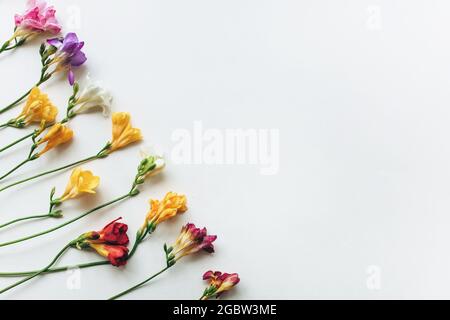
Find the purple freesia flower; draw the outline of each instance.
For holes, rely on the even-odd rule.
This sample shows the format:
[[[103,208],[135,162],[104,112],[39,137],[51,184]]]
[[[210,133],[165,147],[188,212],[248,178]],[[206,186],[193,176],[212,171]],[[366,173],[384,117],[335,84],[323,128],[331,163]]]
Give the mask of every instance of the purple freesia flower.
[[[84,42],[79,40],[75,33],[69,33],[63,38],[56,38],[47,40],[48,44],[49,44],[57,48],[58,50],[55,57],[59,62],[59,67],[67,68],[68,74],[68,79],[70,84],[73,85],[75,81],[75,77],[72,68],[74,67],[78,67],[85,63],[87,59],[85,54],[81,50],[84,46]]]

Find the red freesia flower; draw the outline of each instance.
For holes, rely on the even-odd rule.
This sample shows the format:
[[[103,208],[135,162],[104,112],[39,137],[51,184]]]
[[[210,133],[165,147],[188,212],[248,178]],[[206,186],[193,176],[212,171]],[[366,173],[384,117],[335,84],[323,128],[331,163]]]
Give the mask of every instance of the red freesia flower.
[[[121,266],[126,265],[128,257],[128,248],[122,245],[112,245],[97,243],[90,243],[89,246],[102,256],[106,258],[110,261],[113,266]]]
[[[100,243],[104,243],[122,245],[126,245],[130,242],[127,234],[128,228],[127,224],[116,222],[122,218],[118,218],[107,225],[99,232],[99,237],[97,241]]]
[[[128,228],[127,224],[116,222],[122,218],[118,218],[107,225],[100,231],[93,231],[82,234],[80,237],[73,242],[73,246],[81,250],[90,248],[94,250],[103,257],[108,258],[112,265],[117,266],[121,266],[126,264],[128,257],[128,248],[125,246],[130,242],[127,234]]]

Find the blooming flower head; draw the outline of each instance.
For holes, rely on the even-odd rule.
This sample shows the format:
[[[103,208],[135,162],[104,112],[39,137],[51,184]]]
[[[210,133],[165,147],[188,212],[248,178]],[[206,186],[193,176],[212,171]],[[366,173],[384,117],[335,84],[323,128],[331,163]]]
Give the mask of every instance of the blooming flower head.
[[[172,247],[171,253],[176,261],[180,259],[185,256],[193,254],[203,250],[209,253],[213,253],[214,249],[213,242],[217,239],[217,235],[208,235],[206,228],[201,229],[196,227],[193,223],[189,223],[183,226],[180,234],[174,245]]]
[[[41,92],[41,91],[38,87],[34,87],[31,92],[26,103],[21,113],[18,117],[13,120],[16,126],[21,127],[28,125],[32,123],[50,123],[54,122],[58,113],[58,109],[52,103],[48,97],[48,95]]]
[[[98,176],[94,176],[92,172],[83,170],[79,167],[73,170],[68,184],[63,195],[56,201],[63,202],[67,200],[75,198],[87,193],[88,194],[96,194],[95,190],[98,186],[100,182],[100,178]]]
[[[75,81],[75,76],[73,72],[73,67],[78,67],[84,64],[87,59],[85,54],[81,50],[84,46],[84,42],[79,40],[75,33],[69,33],[63,38],[57,38],[46,40],[49,44],[57,49],[54,59],[52,63],[57,63],[56,71],[67,70],[68,72],[68,79],[70,84],[73,85]]]
[[[21,15],[16,13],[15,18],[16,32],[15,36],[22,36],[37,33],[41,33],[45,32],[56,35],[61,31],[61,27],[58,22],[55,16],[56,11],[53,6],[48,6],[46,2],[42,0],[28,0],[26,12]]]
[[[146,217],[145,222],[141,229],[142,230],[149,228],[155,228],[158,224],[174,217],[179,213],[184,213],[187,209],[186,203],[187,201],[186,196],[177,194],[172,192],[168,192],[162,201],[154,200],[150,200],[150,204],[151,208]]]
[[[76,98],[73,113],[78,114],[84,113],[94,109],[101,109],[104,116],[109,116],[111,109],[112,99],[113,101],[112,95],[106,90],[100,86],[100,84],[91,80],[89,76],[86,79],[86,83],[83,90],[80,94],[78,98]]]
[[[118,245],[126,245],[129,243],[129,239],[127,235],[128,228],[127,224],[116,222],[122,218],[118,218],[107,225],[100,231],[98,233],[98,237],[97,242]]]
[[[86,249],[92,249],[102,256],[106,258],[115,266],[121,266],[126,264],[128,257],[128,248],[125,246],[130,242],[127,234],[128,228],[127,224],[116,222],[122,218],[118,218],[107,225],[100,231],[92,231],[83,234],[71,243],[71,245],[81,250]]]
[[[112,139],[111,143],[110,152],[120,149],[132,143],[142,140],[141,130],[131,126],[131,117],[129,113],[123,112],[118,112],[112,114],[112,123],[113,127],[112,132]]]
[[[108,259],[112,265],[117,267],[121,266],[126,265],[128,257],[128,248],[122,245],[112,245],[104,244],[90,243],[90,247],[102,256]]]
[[[50,128],[47,133],[37,144],[38,145],[45,143],[47,143],[44,149],[37,154],[38,157],[59,145],[69,142],[73,137],[73,131],[69,128],[61,123],[57,123]]]
[[[235,273],[230,274],[228,273],[223,273],[218,271],[212,272],[214,271],[207,271],[203,276],[203,280],[207,280],[209,282],[209,286],[206,289],[203,295],[202,300],[206,300],[214,296],[219,297],[223,292],[231,290],[235,286],[240,282],[239,274]]]

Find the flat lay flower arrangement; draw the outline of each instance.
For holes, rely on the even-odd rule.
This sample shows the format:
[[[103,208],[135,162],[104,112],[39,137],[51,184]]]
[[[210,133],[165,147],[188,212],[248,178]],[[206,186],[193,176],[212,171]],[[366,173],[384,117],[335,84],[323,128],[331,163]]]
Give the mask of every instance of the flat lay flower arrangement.
[[[141,130],[132,126],[131,114],[124,112],[111,112],[112,95],[89,78],[82,82],[77,79],[75,69],[88,62],[84,49],[85,43],[73,32],[64,33],[58,21],[55,8],[40,0],[28,0],[25,13],[15,15],[13,33],[0,47],[0,58],[7,60],[6,53],[10,55],[32,39],[42,39],[42,43],[36,50],[36,58],[40,59],[41,71],[36,77],[36,82],[29,85],[29,89],[19,97],[11,97],[11,102],[4,106],[0,106],[0,135],[2,130],[21,130],[21,137],[0,146],[0,159],[5,152],[25,152],[21,161],[9,168],[2,165],[0,175],[0,197],[22,184],[32,184],[49,175],[68,175],[67,186],[48,186],[48,203],[42,202],[49,207],[45,212],[30,212],[18,214],[11,220],[0,221],[0,233],[5,233],[26,222],[36,227],[35,232],[0,243],[0,247],[19,246],[26,241],[39,241],[40,237],[51,236],[52,232],[64,228],[67,235],[71,233],[71,226],[86,217],[110,209],[113,204],[134,199],[140,194],[143,183],[151,183],[152,177],[165,169],[165,160],[159,155],[146,155],[136,163],[136,171],[134,176],[129,177],[129,186],[123,186],[123,193],[107,196],[109,200],[88,210],[66,218],[64,212],[67,203],[85,197],[95,197],[103,179],[87,168],[89,163],[120,155],[120,150],[144,140]],[[62,244],[60,250],[48,259],[48,263],[35,270],[0,270],[0,277],[17,278],[17,282],[0,289],[0,295],[11,290],[20,290],[22,284],[34,281],[45,281],[45,277],[76,267],[84,269],[107,265],[121,269],[133,262],[133,256],[139,253],[145,255],[145,250],[139,250],[164,221],[175,219],[188,211],[187,196],[170,191],[161,200],[149,199],[149,212],[143,216],[143,224],[136,227],[136,234],[130,237],[126,217],[119,217],[102,228],[94,226],[81,235],[73,234],[73,240]],[[162,265],[155,264],[155,271],[141,270],[142,282],[132,283],[120,292],[111,292],[110,297],[98,297],[98,299],[117,299],[135,290],[151,290],[150,281],[178,265],[185,256],[214,253],[214,244],[218,237],[209,233],[206,228],[189,223],[175,228],[180,231],[161,248]],[[88,116],[90,112],[100,110],[107,117],[111,116],[111,139],[93,150],[62,166],[36,170],[37,163],[49,153],[73,140],[80,133],[74,131],[69,124],[80,115]],[[238,284],[240,279],[238,274],[212,270],[199,270],[199,279],[206,282],[204,291],[194,298],[204,300],[218,297]],[[63,115],[42,86],[58,73],[65,74],[72,93],[67,102]],[[95,252],[100,256],[99,260],[74,266],[60,265],[59,260],[64,255],[68,255],[74,250]],[[47,229],[40,227],[40,222],[47,219],[57,219],[59,224]],[[27,166],[33,173],[21,180],[14,177]],[[40,186],[44,188],[45,180]]]

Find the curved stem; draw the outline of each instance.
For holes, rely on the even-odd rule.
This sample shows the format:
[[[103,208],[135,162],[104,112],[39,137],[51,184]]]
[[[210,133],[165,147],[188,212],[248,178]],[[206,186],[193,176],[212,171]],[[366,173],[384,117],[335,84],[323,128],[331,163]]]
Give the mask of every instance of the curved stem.
[[[0,53],[12,50],[23,45],[25,43],[29,36],[25,37],[20,40],[16,37],[13,35],[14,36],[4,43],[2,47],[0,47]],[[11,43],[14,39],[14,43],[12,46]]]
[[[0,149],[0,153],[6,150],[23,141],[33,136],[34,132],[31,133],[15,141]]]
[[[82,269],[87,268],[104,265],[110,265],[111,263],[107,260],[102,260],[104,261],[100,261],[89,263],[87,263],[70,266],[66,266],[54,268],[50,268],[46,270],[43,274],[48,274],[61,272],[66,271],[72,269]],[[15,272],[6,272],[0,273],[0,277],[18,277],[29,276],[34,274],[40,270],[33,270],[35,271]]]
[[[95,156],[89,157],[84,159],[64,166],[38,174],[33,176],[13,183],[4,187],[0,188],[0,192],[4,191],[10,188],[24,183],[41,177],[47,175],[73,167],[95,159],[97,159],[97,155]]]
[[[81,219],[90,214],[103,208],[132,196],[128,192],[127,194],[106,203],[90,210],[83,214],[77,217],[57,226],[38,233],[28,236],[11,241],[3,243],[0,243],[0,247],[3,247],[22,242],[38,237],[39,237],[57,230],[62,228],[68,225]]]
[[[8,222],[0,225],[0,229],[4,228],[13,224],[23,221],[35,219],[39,219],[51,217],[51,215],[47,214],[43,215],[36,215],[25,217],[19,218]]]
[[[55,268],[50,268],[43,273],[47,274],[60,272],[69,270],[70,269],[81,269],[104,265],[110,265],[110,263],[107,259],[102,261],[81,264],[70,266],[66,266]],[[16,277],[29,276],[39,271],[35,270],[34,271],[14,272],[0,272],[0,277]],[[131,259],[142,240],[137,238],[129,255],[128,256],[127,260]]]
[[[23,42],[21,45],[19,42],[3,50],[4,51],[9,51],[21,46],[22,44],[23,46]],[[2,52],[1,50],[0,53]]]
[[[163,269],[149,278],[134,286],[112,297],[107,300],[114,300],[127,294],[137,289],[148,282],[155,278],[169,269],[172,266],[168,266]]]
[[[28,276],[28,277],[17,282],[1,290],[0,289],[0,294],[2,294],[9,290],[26,282],[34,278],[43,273],[51,267],[65,252],[71,245],[72,244],[67,244],[55,257],[50,263],[49,265],[37,272],[32,275]]]
[[[27,163],[31,161],[33,161],[29,158],[25,160],[16,166],[8,172],[2,176],[1,175],[0,180],[2,180],[7,177],[14,172],[20,168]]]

